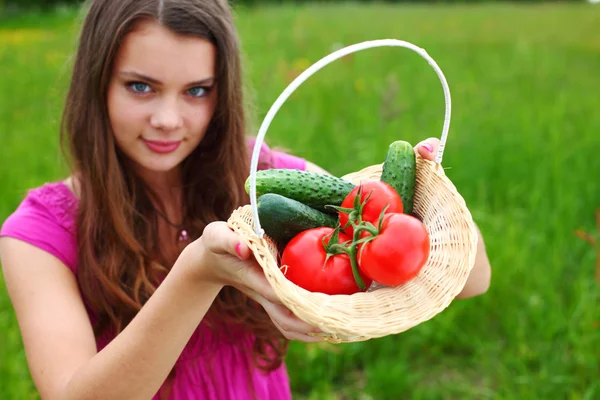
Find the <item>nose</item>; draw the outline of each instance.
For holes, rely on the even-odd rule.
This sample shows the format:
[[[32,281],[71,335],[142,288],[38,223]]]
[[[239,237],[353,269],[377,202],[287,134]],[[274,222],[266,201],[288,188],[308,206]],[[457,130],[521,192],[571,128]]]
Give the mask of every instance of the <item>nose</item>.
[[[177,129],[181,127],[183,123],[183,119],[177,103],[177,99],[166,99],[161,102],[151,116],[150,122],[153,128],[168,131]]]

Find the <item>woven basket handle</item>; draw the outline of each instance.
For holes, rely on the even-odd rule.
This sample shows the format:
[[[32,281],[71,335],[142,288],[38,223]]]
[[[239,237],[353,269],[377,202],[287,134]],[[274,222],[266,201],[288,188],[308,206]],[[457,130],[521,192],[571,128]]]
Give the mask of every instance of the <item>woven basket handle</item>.
[[[268,112],[260,128],[255,142],[251,160],[250,173],[250,197],[255,231],[259,238],[263,238],[264,232],[260,225],[256,203],[256,173],[258,166],[259,155],[265,134],[278,110],[292,93],[306,80],[313,74],[331,62],[351,53],[369,48],[386,46],[399,47],[404,47],[415,51],[428,61],[429,65],[435,70],[442,84],[445,98],[445,115],[443,128],[439,146],[435,161],[438,165],[441,163],[450,123],[451,109],[451,101],[449,88],[443,73],[435,61],[429,56],[425,50],[414,45],[408,42],[394,39],[384,39],[362,42],[342,48],[324,57],[308,68],[293,80],[285,89],[276,100]]]

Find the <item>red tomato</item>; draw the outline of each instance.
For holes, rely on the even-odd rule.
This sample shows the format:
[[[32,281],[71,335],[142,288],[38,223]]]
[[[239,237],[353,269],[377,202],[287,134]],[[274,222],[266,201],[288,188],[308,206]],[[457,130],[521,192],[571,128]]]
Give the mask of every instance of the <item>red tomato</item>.
[[[373,225],[378,226],[380,216],[383,209],[387,204],[386,213],[403,213],[403,204],[401,198],[392,186],[382,181],[373,180],[364,182],[354,188],[346,197],[341,205],[344,208],[353,208],[359,189],[361,189],[361,194],[360,201],[362,204],[370,193],[370,196],[362,208],[361,216],[363,221],[371,222]],[[344,227],[349,219],[349,213],[339,212],[341,226]],[[354,231],[351,224],[347,228],[343,228],[345,233],[352,236]]]
[[[319,292],[331,295],[340,294],[352,294],[360,291],[353,274],[350,258],[346,253],[332,255],[327,259],[327,252],[323,244],[323,238],[328,245],[334,229],[329,227],[320,227],[303,231],[292,239],[287,245],[283,253],[281,263],[284,266],[282,270],[287,279],[299,286],[312,292]],[[351,238],[340,232],[338,242],[343,243]],[[362,279],[367,289],[372,282],[365,275],[361,274]]]
[[[358,260],[360,271],[373,280],[388,286],[396,286],[407,282],[416,276],[428,260],[430,249],[430,239],[426,228],[422,222],[415,217],[405,214],[387,214],[384,218],[382,228],[378,235],[373,240],[366,242],[358,252]]]

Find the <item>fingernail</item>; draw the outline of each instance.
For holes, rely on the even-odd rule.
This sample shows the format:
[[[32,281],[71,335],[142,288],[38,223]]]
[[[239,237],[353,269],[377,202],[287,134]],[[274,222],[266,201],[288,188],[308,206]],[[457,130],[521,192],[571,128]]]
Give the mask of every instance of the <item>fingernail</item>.
[[[434,150],[432,145],[428,143],[424,144],[421,146],[426,149],[428,152],[433,153],[433,149]]]
[[[235,250],[239,257],[242,258],[241,249],[241,243],[238,242],[235,247]]]

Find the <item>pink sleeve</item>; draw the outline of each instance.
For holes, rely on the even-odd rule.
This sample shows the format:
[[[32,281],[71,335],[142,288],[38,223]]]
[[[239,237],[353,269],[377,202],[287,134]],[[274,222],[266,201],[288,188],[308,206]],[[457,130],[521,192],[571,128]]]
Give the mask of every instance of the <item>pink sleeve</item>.
[[[287,169],[293,169],[306,170],[306,159],[299,157],[280,151],[271,149],[268,145],[263,142],[261,146],[261,149],[259,157],[258,169],[282,168]],[[250,138],[247,142],[250,157],[251,157],[255,143],[255,138]]]
[[[273,163],[273,168],[280,168],[293,169],[306,170],[306,160],[302,158],[285,153],[280,151],[273,150],[271,151]]]
[[[0,230],[0,236],[16,238],[39,248],[53,255],[75,272],[77,260],[76,251],[76,238],[69,224],[65,224],[62,218],[63,214],[56,212],[55,204],[46,202],[48,197],[40,197],[40,188],[30,192],[16,210],[4,222]],[[42,188],[42,192],[47,191]]]

